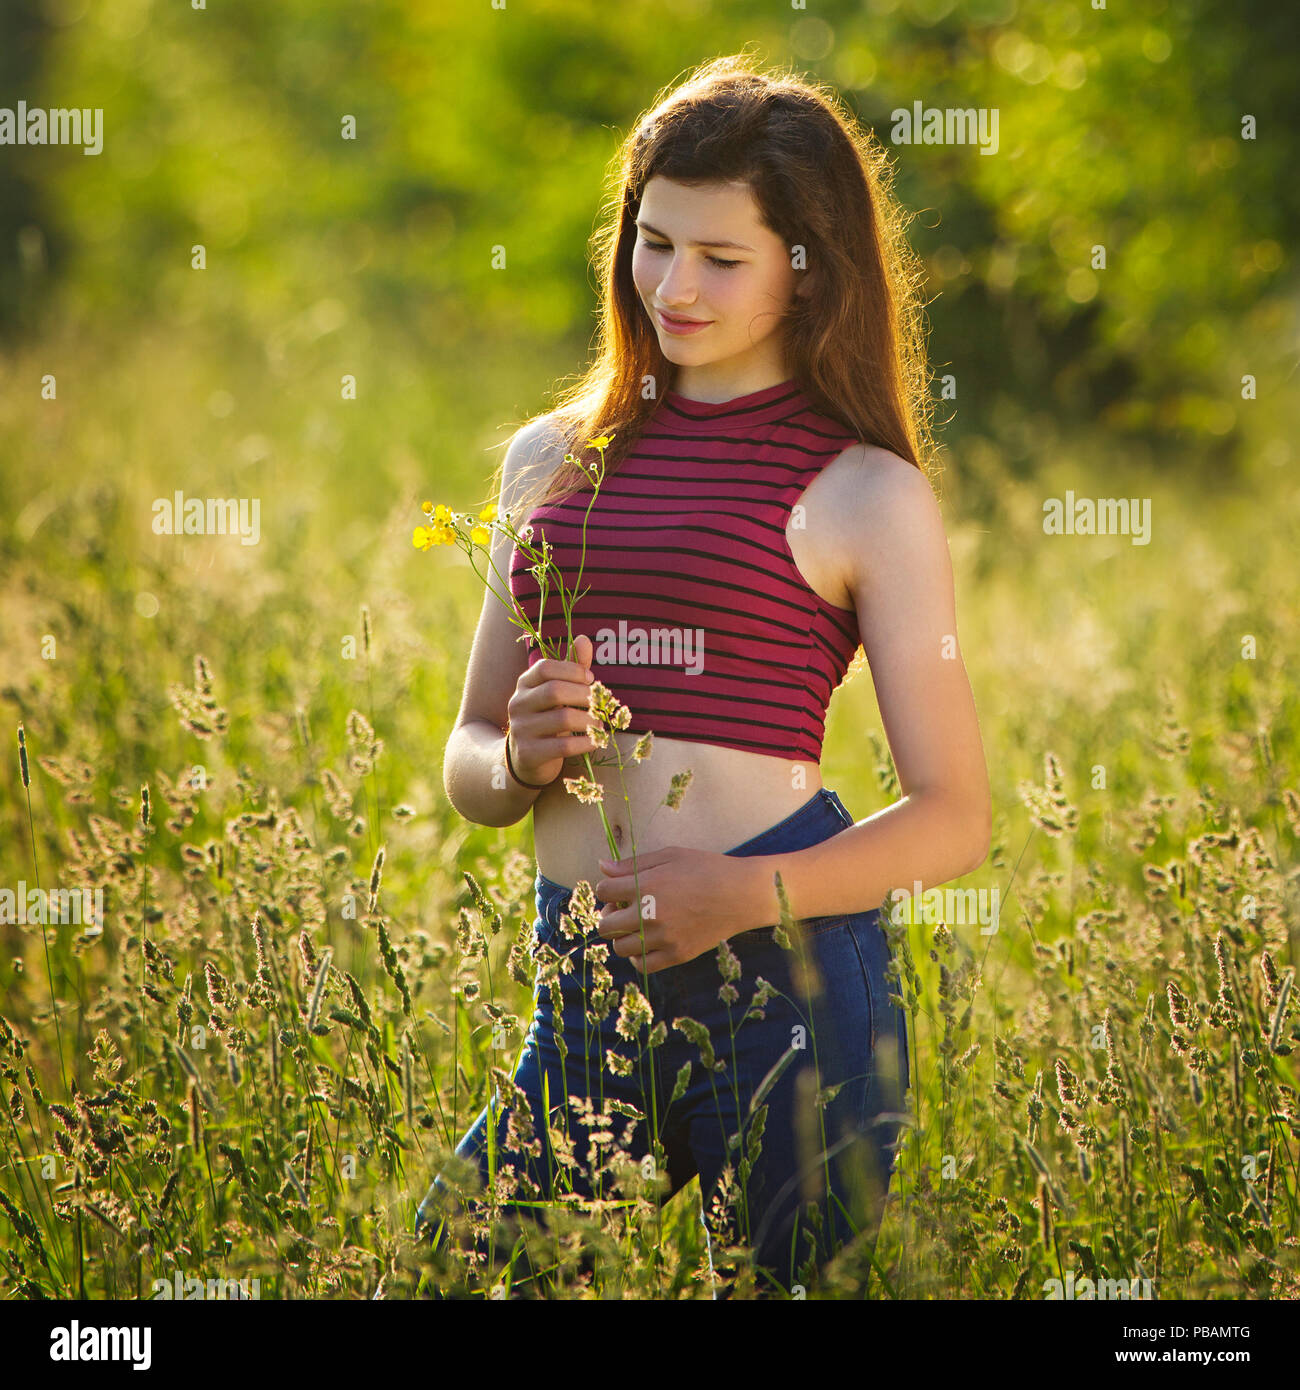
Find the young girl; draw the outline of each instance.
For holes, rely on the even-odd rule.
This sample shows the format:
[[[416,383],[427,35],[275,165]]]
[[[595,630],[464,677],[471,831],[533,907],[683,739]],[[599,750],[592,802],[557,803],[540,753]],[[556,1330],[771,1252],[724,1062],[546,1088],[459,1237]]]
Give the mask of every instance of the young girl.
[[[641,1115],[626,1151],[664,1166],[670,1195],[698,1174],[706,1212],[730,1204],[730,1234],[756,1250],[760,1292],[789,1292],[863,1231],[874,1241],[909,1086],[908,1038],[878,908],[891,890],[939,885],[978,867],[988,850],[989,788],[974,703],[957,643],[952,574],[941,519],[926,473],[928,404],[916,271],[886,186],[885,154],[824,91],[733,56],[708,64],[660,101],[626,139],[615,203],[598,242],[604,292],[598,361],[555,410],[520,429],[503,460],[499,509],[548,544],[570,590],[582,573],[569,660],[547,659],[513,627],[497,596],[486,596],[444,769],[447,794],[460,814],[481,825],[510,826],[533,808],[537,860],[535,940],[567,958],[560,1017],[543,987],[513,1078],[528,1103],[535,1141],[523,1143],[496,1095],[456,1149],[488,1178],[488,1128],[495,1126],[496,1169],[513,1168],[521,1195],[553,1196],[557,1169],[590,1196],[583,1174],[605,1154],[580,1121],[583,1105]],[[819,776],[826,707],[862,644],[903,796],[858,824]],[[545,638],[565,640],[564,616],[523,557],[499,536],[495,565]],[[587,1012],[602,968],[621,1001],[637,983],[668,1035],[656,1048],[629,1042],[615,1006],[596,1024]],[[586,731],[593,678],[631,710],[630,727],[617,735],[623,778]],[[582,754],[591,754],[621,857],[611,863],[598,808],[565,789],[564,778],[586,776]],[[578,1169],[558,1165],[543,1124],[545,1079],[552,1123],[571,1136]],[[600,490],[564,454],[595,463],[588,439],[612,434]],[[594,889],[598,925],[568,933],[578,884]],[[778,872],[802,940],[779,943]],[[752,1145],[751,1099],[768,1078],[760,1145]],[[421,1206],[417,1230],[440,1209],[438,1180]],[[722,942],[740,966],[731,990],[721,974]],[[647,730],[654,734],[649,758],[631,757]],[[673,779],[691,773],[679,805]],[[746,1013],[762,980],[761,1012]]]

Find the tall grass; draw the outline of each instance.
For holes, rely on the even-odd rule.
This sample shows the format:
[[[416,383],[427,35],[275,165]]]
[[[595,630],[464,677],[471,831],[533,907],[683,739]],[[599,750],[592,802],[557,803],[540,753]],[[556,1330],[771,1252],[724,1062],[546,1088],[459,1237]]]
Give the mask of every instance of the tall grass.
[[[127,348],[98,395],[81,358],[82,401],[52,416],[35,396],[5,406],[4,734],[1,887],[104,888],[104,923],[0,925],[4,1153],[0,1174],[0,1282],[11,1297],[149,1297],[156,1278],[258,1278],[261,1297],[404,1297],[432,1287],[469,1297],[710,1297],[694,1182],[654,1222],[653,1179],[618,1158],[629,1117],[594,1109],[573,1119],[600,1135],[609,1197],[588,1207],[556,1203],[542,1233],[499,1218],[503,1189],[478,1213],[492,1258],[480,1262],[472,1228],[432,1255],[411,1237],[415,1206],[496,1083],[510,1100],[509,1070],[533,1006],[532,875],[526,828],[469,827],[446,805],[438,771],[480,594],[467,571],[411,551],[409,517],[421,494],[480,501],[485,468],[397,451],[320,477],[295,468],[302,418],[250,384],[241,466],[161,464],[205,401],[179,348],[174,390],[142,401],[120,386],[148,373]],[[994,782],[995,850],[971,883],[1004,893],[997,932],[908,912],[889,928],[913,1045],[910,1115],[880,1237],[842,1251],[819,1290],[827,1297],[1041,1297],[1050,1278],[1151,1279],[1156,1298],[1296,1296],[1300,1198],[1296,964],[1297,698],[1285,664],[1300,635],[1294,571],[1281,539],[1298,506],[1279,490],[1203,512],[1174,485],[1085,463],[1095,443],[1066,452],[1037,485],[1004,480],[993,534],[951,521],[964,635]],[[823,775],[860,819],[896,791],[868,683],[857,677],[833,703]],[[1162,524],[1151,547],[1041,535],[1035,502],[1083,481],[1095,495],[1152,495]],[[263,545],[151,534],[149,502],[178,486],[195,495],[263,495]],[[712,1249],[715,1279],[745,1297],[755,1286],[741,1241],[723,1239]],[[341,425],[350,457],[378,425]],[[519,1280],[525,1239],[543,1276]],[[629,1030],[654,1026],[624,997]]]

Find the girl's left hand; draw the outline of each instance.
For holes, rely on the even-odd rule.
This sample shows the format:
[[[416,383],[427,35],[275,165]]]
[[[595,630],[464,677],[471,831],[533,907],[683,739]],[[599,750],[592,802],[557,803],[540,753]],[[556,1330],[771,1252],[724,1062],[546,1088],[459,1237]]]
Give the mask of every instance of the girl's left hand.
[[[615,861],[599,860],[605,876],[592,886],[596,898],[604,904],[599,917],[599,931],[618,955],[628,957],[648,973],[688,961],[717,946],[727,937],[755,924],[744,919],[746,891],[752,881],[753,865],[738,857],[670,845],[652,852]],[[640,915],[637,909],[638,891],[644,909]],[[642,925],[645,951],[642,957]]]

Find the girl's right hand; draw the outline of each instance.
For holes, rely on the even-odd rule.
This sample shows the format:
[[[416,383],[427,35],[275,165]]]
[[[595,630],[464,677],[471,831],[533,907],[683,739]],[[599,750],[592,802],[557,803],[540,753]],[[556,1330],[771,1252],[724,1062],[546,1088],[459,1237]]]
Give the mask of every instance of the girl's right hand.
[[[596,750],[598,745],[584,732],[593,721],[589,709],[589,695],[593,678],[590,668],[594,648],[590,638],[581,633],[574,641],[575,662],[545,658],[528,667],[520,677],[508,704],[510,761],[521,780],[548,785],[559,777],[566,759]]]

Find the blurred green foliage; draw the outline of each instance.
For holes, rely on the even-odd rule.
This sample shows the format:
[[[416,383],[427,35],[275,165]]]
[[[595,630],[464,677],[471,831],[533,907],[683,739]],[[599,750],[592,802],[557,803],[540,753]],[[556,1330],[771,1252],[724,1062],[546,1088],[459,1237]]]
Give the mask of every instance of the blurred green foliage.
[[[548,377],[578,370],[587,347],[594,298],[584,259],[607,166],[622,136],[659,90],[706,57],[747,45],[830,83],[887,144],[896,107],[996,108],[1000,123],[996,156],[962,145],[897,145],[898,194],[918,215],[912,234],[930,273],[933,362],[958,381],[954,434],[1000,431],[1007,411],[1143,433],[1157,450],[1239,444],[1240,375],[1256,374],[1261,396],[1283,387],[1300,197],[1292,175],[1300,149],[1300,104],[1293,75],[1297,12],[1262,0],[1140,0],[1099,10],[1084,0],[1047,6],[1000,0],[835,0],[790,11],[731,2],[603,6],[560,0],[523,4],[233,0],[201,10],[157,0],[19,0],[0,11],[0,69],[7,101],[104,108],[105,152],[7,147],[0,154],[5,316],[10,330],[35,335],[54,316],[111,334],[140,321],[217,334],[228,344],[293,355],[345,323],[349,337],[373,336],[389,359],[422,354],[494,368],[502,356],[534,353]],[[192,246],[206,248],[207,271],[191,270]],[[1093,270],[1093,246],[1105,247],[1106,269]],[[1256,139],[1242,139],[1245,116],[1256,118]]]

